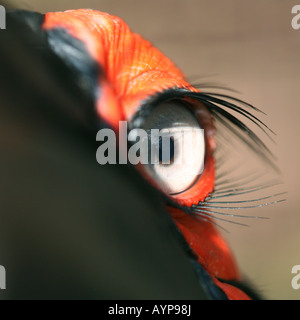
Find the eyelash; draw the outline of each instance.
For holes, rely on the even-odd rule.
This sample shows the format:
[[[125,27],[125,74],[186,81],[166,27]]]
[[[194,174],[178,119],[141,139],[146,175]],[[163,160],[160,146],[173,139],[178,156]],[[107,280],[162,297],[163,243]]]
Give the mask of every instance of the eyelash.
[[[227,181],[223,179],[226,174],[218,167],[222,161],[216,158],[216,177],[213,176],[213,181],[210,189],[202,190],[196,185],[206,178],[201,176],[193,187],[197,188],[197,196],[191,199],[189,191],[184,194],[180,194],[174,197],[163,196],[168,206],[180,209],[191,215],[195,215],[212,224],[217,225],[226,231],[228,231],[211,219],[243,226],[249,226],[239,222],[230,220],[226,217],[241,218],[245,218],[266,219],[266,217],[230,213],[221,211],[228,210],[252,209],[285,201],[285,199],[279,198],[286,192],[276,193],[262,197],[258,197],[247,200],[237,200],[223,201],[224,198],[232,197],[254,193],[261,190],[277,186],[281,181],[269,181],[255,185],[251,185],[256,179],[252,178],[245,181],[241,181],[236,185],[229,184],[232,180]],[[271,140],[273,140],[270,134],[275,134],[272,130],[251,112],[264,113],[252,105],[244,101],[225,94],[206,92],[196,92],[185,89],[176,88],[167,90],[145,102],[130,123],[139,122],[139,118],[146,116],[151,108],[168,99],[181,99],[190,98],[205,105],[218,123],[228,130],[257,155],[272,168],[278,171],[273,154],[259,136],[246,124],[235,115],[236,114],[255,124]],[[206,165],[213,165],[210,161],[214,161],[215,155],[212,157],[212,150],[208,150],[208,161]],[[272,201],[263,202],[268,199],[276,199]],[[250,205],[239,205],[250,203]],[[243,179],[237,178],[237,181]],[[195,198],[198,199],[195,204]],[[253,206],[252,203],[258,203]],[[231,112],[227,111],[228,108]]]

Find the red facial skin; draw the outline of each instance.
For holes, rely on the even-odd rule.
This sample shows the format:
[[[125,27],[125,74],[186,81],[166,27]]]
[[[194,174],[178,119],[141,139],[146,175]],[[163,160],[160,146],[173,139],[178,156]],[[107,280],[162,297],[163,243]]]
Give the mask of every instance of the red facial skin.
[[[148,41],[144,40],[141,36],[130,31],[129,27],[119,18],[108,14],[91,10],[81,9],[63,12],[47,13],[42,27],[46,30],[61,27],[65,29],[74,37],[84,42],[90,55],[101,67],[105,74],[98,79],[101,90],[100,98],[96,102],[97,111],[100,117],[110,124],[117,131],[120,120],[130,120],[139,107],[142,101],[157,93],[169,88],[183,88],[193,91],[199,91],[186,82],[183,74],[173,63]],[[225,280],[241,280],[238,269],[228,246],[216,228],[210,223],[195,216],[189,215],[178,209],[170,208],[169,212],[181,232],[189,245],[198,258],[198,261],[212,277],[217,285],[226,293],[229,299],[250,299],[245,293],[233,286],[219,282],[217,278]],[[190,206],[204,200],[214,189],[215,173],[215,165],[213,155],[214,142],[212,137],[206,137],[206,159],[205,168],[202,175],[194,185],[187,191],[172,197],[172,199],[182,205]]]

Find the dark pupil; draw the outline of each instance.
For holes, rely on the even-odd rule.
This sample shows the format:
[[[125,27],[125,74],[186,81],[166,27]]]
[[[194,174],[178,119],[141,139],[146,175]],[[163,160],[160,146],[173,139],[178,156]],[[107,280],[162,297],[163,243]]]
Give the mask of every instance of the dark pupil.
[[[159,137],[159,162],[162,162],[171,163],[171,161],[174,157],[175,149],[174,142],[174,138],[172,137],[170,137],[170,143],[168,146],[168,143],[165,143],[165,146],[169,147],[169,150],[165,150],[164,155],[164,159],[163,156],[163,146],[162,137]]]

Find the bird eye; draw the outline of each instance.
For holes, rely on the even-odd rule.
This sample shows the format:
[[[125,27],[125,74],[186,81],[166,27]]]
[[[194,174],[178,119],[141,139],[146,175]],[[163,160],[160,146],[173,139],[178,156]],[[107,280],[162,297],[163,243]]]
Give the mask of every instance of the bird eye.
[[[143,166],[144,170],[166,194],[173,195],[183,192],[190,188],[198,179],[204,169],[205,149],[204,132],[192,111],[184,102],[178,101],[169,101],[161,104],[152,109],[145,118],[141,127],[147,132],[148,140],[148,163]]]

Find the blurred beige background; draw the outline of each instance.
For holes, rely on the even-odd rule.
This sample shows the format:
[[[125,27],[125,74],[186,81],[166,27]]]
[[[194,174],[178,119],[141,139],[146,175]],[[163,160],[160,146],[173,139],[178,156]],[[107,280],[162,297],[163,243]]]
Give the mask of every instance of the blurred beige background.
[[[234,226],[229,227],[230,234],[226,235],[236,255],[241,268],[246,276],[251,279],[267,299],[300,299],[300,290],[292,289],[291,282],[292,276],[291,272],[292,266],[300,264],[300,231],[299,194],[300,185],[299,152],[300,79],[300,30],[293,30],[291,26],[291,8],[300,2],[285,0],[155,0],[148,1],[136,0],[92,0],[80,1],[55,0],[49,1],[9,1],[20,8],[44,12],[78,8],[82,7],[97,9],[119,16],[125,20],[132,29],[151,41],[176,63],[184,71],[187,76],[205,82],[222,84],[240,91],[239,97],[260,107],[269,116],[263,118],[277,134],[276,141],[278,145],[271,147],[278,158],[278,164],[282,171],[282,177],[285,183],[284,190],[288,191],[287,202],[258,210],[257,215],[270,216],[271,220],[249,221],[250,228]]]

